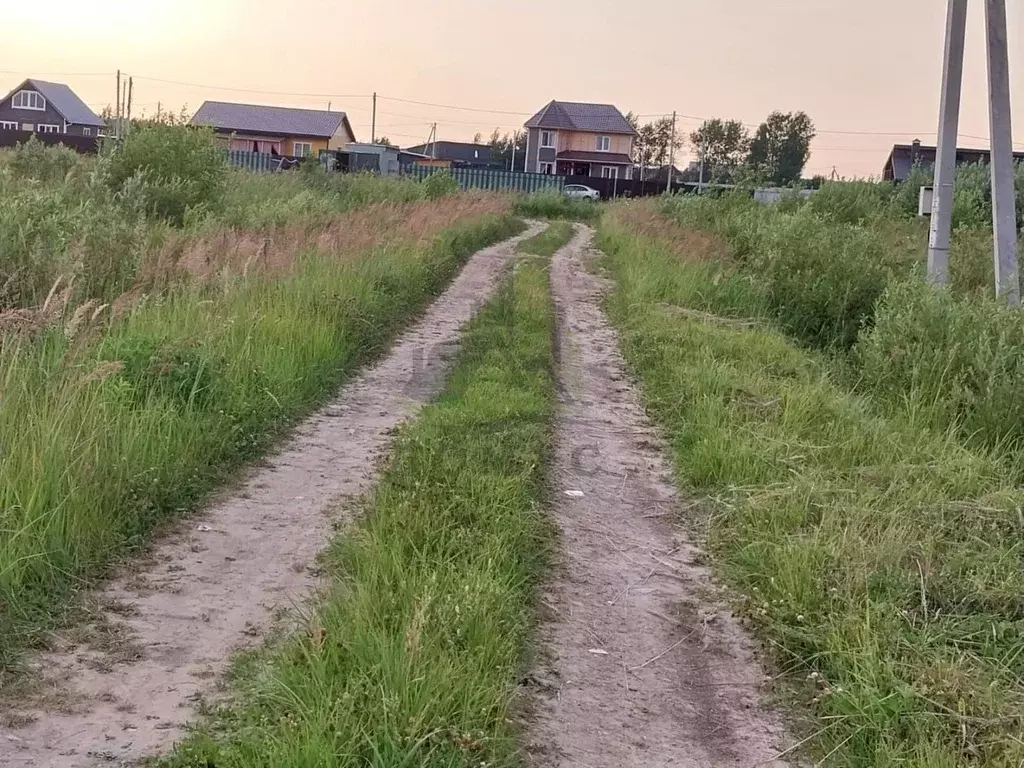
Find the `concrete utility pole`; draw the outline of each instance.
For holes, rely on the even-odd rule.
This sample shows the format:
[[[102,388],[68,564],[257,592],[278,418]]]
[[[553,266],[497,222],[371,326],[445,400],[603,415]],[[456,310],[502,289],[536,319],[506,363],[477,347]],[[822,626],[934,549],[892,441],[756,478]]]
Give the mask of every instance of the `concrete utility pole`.
[[[375,132],[376,119],[377,97],[376,92],[373,92],[372,99],[372,108],[371,131],[371,144],[376,143]]]
[[[119,136],[121,109],[121,74],[118,68],[116,76],[116,96],[114,122],[113,129],[115,136]]]
[[[986,0],[987,55],[989,88],[991,153],[991,175],[994,239],[994,268],[996,295],[1012,306],[1020,305],[1020,289],[1018,271],[1016,218],[1008,57],[1006,7],[1005,0]]]
[[[927,276],[930,283],[945,286],[948,282],[948,264],[954,182],[956,173],[956,156],[962,83],[967,5],[967,0],[948,0],[947,19],[939,124],[928,254]]]
[[[672,119],[672,125],[670,143],[670,147],[669,164],[667,172],[667,177],[666,192],[671,193],[671,189],[674,163],[674,149],[676,130],[677,113],[673,110]]]

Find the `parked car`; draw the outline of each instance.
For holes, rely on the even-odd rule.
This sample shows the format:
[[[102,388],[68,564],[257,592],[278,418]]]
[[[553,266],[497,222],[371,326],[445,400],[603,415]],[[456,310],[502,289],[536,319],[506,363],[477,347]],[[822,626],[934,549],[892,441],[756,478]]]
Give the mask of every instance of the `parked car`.
[[[578,199],[600,201],[600,195],[599,191],[587,186],[579,184],[568,184],[563,187],[563,194],[571,199]]]

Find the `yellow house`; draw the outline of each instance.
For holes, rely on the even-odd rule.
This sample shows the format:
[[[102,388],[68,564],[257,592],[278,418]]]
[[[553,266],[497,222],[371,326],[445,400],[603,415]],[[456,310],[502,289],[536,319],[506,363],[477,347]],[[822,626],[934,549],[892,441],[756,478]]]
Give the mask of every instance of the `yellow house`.
[[[191,120],[192,124],[212,127],[230,149],[296,157],[316,156],[320,150],[342,148],[356,139],[345,112],[205,101]]]
[[[632,154],[636,131],[614,105],[571,102],[552,101],[524,124],[527,130],[526,170],[530,172],[576,176],[590,176],[606,178],[631,178],[633,165]]]

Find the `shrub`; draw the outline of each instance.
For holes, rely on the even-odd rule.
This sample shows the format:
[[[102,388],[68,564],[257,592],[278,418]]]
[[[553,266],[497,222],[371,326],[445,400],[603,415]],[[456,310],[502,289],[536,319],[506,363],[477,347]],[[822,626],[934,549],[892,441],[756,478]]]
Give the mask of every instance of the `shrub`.
[[[459,191],[459,184],[449,171],[441,171],[430,174],[423,182],[424,189],[427,199],[437,199],[455,193]]]
[[[128,135],[121,146],[108,158],[106,167],[107,179],[114,189],[120,189],[133,177],[140,178],[139,192],[144,199],[147,212],[176,224],[183,223],[189,209],[218,209],[223,201],[227,169],[226,161],[221,148],[216,145],[212,132],[194,127],[162,124],[151,124],[139,128]]]
[[[841,223],[861,223],[872,218],[888,215],[895,209],[897,204],[894,197],[895,189],[894,185],[887,182],[854,181],[850,182],[825,182],[809,201],[809,205],[815,213]]]
[[[17,145],[8,158],[8,166],[15,177],[35,180],[48,184],[56,184],[64,181],[71,169],[79,163],[81,158],[73,149],[60,145],[51,147],[43,144],[33,134],[28,141]]]
[[[890,284],[879,304],[873,328],[864,332],[854,351],[864,385],[876,396],[896,405],[906,404],[908,411],[943,429],[956,424],[977,443],[988,448],[1007,443],[1016,451],[1024,440],[1024,398],[1019,394],[1024,377],[1024,314],[992,299],[957,298],[944,291],[933,290],[920,281]]]

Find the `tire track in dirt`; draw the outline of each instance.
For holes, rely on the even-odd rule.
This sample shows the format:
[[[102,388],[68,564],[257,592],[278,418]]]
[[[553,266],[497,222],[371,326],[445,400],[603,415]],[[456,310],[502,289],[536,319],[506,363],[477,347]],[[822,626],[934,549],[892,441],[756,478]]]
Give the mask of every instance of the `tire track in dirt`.
[[[759,688],[764,678],[744,631],[725,608],[701,599],[710,583],[698,551],[675,521],[679,506],[660,438],[646,416],[618,349],[618,337],[600,308],[606,281],[586,270],[593,230],[578,225],[574,240],[555,255],[552,265],[552,285],[557,309],[561,411],[556,426],[553,511],[562,533],[562,559],[547,599],[550,617],[542,628],[543,656],[529,680],[541,690],[531,701],[528,750],[534,765],[596,768],[778,766],[784,732],[759,705]]]
[[[5,725],[0,730],[0,765],[72,767],[129,763],[170,746],[183,732],[184,722],[194,717],[200,698],[213,692],[235,651],[258,642],[268,628],[309,596],[317,586],[315,558],[328,542],[337,501],[366,492],[375,480],[378,464],[396,428],[440,390],[457,348],[461,328],[491,294],[520,241],[543,230],[543,225],[533,223],[524,234],[474,254],[447,290],[399,340],[385,358],[356,376],[329,404],[300,427],[285,448],[247,478],[241,489],[183,524],[177,533],[156,544],[148,560],[113,581],[95,595],[97,624],[90,629],[104,641],[100,650],[70,644],[34,660],[43,681],[32,704],[20,711],[3,713]]]

